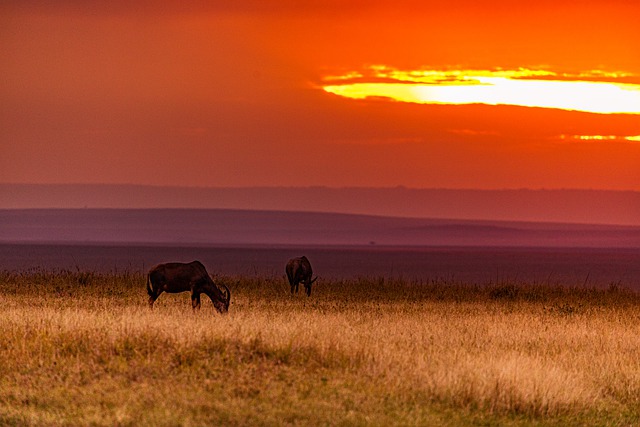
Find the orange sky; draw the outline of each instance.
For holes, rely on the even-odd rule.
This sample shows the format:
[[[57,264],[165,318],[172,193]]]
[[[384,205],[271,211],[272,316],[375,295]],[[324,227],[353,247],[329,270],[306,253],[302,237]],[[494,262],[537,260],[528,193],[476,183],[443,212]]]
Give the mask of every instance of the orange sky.
[[[0,4],[0,183],[123,183],[201,186],[404,186],[426,188],[584,188],[640,190],[640,114],[602,114],[507,105],[440,105],[408,103],[381,98],[352,99],[323,91],[329,77],[358,72],[365,74],[374,65],[396,70],[546,70],[566,79],[585,74],[584,80],[610,80],[621,83],[640,85],[640,2],[629,0],[538,1],[530,2],[461,0],[456,2],[394,1],[275,1],[237,0],[231,6],[209,5],[224,2],[140,1],[51,1],[8,0]],[[595,77],[594,69],[602,76],[617,72],[618,78]]]

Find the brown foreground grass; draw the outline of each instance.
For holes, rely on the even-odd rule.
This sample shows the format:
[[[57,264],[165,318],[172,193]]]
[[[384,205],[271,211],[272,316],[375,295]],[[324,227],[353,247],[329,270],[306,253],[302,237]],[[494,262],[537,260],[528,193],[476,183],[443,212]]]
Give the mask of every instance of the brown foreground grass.
[[[150,311],[142,275],[56,272],[0,273],[0,425],[482,425],[640,425],[640,296],[616,285],[604,290],[518,283],[475,286],[447,282],[412,283],[400,280],[370,279],[318,283],[311,298],[301,295],[291,297],[283,279],[250,277],[220,278],[232,289],[232,304],[228,316],[216,315],[208,299],[200,312],[192,313],[188,294],[162,295]]]

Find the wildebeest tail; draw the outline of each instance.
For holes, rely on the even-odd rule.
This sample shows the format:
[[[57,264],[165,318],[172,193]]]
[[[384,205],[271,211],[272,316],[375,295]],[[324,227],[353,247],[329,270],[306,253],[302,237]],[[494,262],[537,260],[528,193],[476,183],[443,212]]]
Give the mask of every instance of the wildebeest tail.
[[[151,285],[150,275],[148,273],[147,278],[147,282],[146,284],[147,288],[147,292],[149,296],[153,296],[153,291]]]

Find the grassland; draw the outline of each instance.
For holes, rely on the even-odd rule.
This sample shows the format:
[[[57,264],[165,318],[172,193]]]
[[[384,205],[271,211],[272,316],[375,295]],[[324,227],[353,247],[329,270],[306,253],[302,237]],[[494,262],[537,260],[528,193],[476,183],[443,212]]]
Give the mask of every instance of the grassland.
[[[138,274],[33,271],[21,273],[0,273],[0,425],[468,425],[640,425],[640,295],[614,285],[605,290],[510,282],[476,286],[440,281],[420,283],[380,279],[318,282],[311,297],[290,295],[282,277],[222,277],[232,290],[232,304],[228,316],[216,315],[210,302],[204,299],[202,311],[193,314],[188,294],[161,295],[153,311],[148,309],[144,278]]]

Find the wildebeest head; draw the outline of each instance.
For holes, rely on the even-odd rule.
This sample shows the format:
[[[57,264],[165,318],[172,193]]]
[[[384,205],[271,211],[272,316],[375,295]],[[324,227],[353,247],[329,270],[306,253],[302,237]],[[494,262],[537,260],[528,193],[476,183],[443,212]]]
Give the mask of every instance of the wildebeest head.
[[[221,296],[214,301],[213,304],[215,308],[218,312],[223,314],[227,313],[229,308],[230,302],[230,291],[226,285],[222,284],[225,290],[224,292],[219,290]]]

